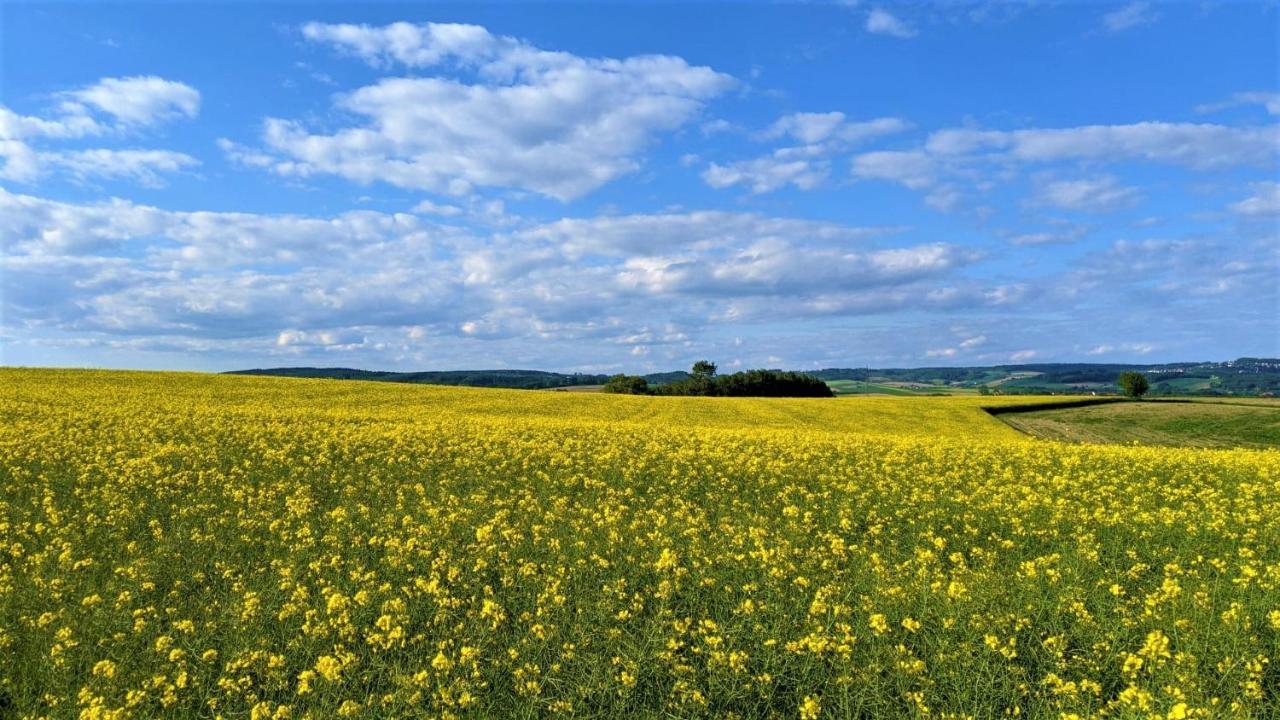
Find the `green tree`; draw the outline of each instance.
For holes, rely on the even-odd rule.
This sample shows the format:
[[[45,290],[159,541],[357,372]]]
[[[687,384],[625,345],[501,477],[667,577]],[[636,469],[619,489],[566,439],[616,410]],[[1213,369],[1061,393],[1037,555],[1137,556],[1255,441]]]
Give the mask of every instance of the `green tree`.
[[[734,397],[834,397],[834,393],[825,382],[809,375],[787,371],[763,370],[752,370],[719,376],[714,381],[714,395]]]
[[[602,388],[602,392],[608,393],[641,395],[650,394],[647,380],[643,377],[618,374],[610,377]]]
[[[1117,380],[1117,384],[1126,396],[1137,399],[1142,397],[1148,390],[1150,386],[1147,379],[1143,374],[1133,371],[1121,372]]]
[[[697,378],[706,378],[708,379],[716,375],[717,370],[717,365],[707,360],[699,360],[693,364],[691,371],[692,375]]]

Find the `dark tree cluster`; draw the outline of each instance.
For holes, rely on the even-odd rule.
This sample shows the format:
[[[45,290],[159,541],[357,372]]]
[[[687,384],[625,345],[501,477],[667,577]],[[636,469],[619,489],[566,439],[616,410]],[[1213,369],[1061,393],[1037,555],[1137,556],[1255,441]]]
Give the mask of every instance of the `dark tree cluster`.
[[[608,378],[602,388],[602,392],[618,394],[629,394],[644,395],[651,394],[647,380],[643,377],[621,374],[617,374]]]
[[[717,366],[707,361],[695,363],[688,379],[651,387],[643,377],[623,375],[614,375],[603,387],[604,392],[627,394],[642,394],[684,396],[760,397],[834,397],[834,393],[826,383],[808,375],[789,371],[751,370],[725,375],[716,375]]]
[[[1117,379],[1117,383],[1124,395],[1136,399],[1141,398],[1148,390],[1150,386],[1147,379],[1143,374],[1132,371],[1121,372]]]

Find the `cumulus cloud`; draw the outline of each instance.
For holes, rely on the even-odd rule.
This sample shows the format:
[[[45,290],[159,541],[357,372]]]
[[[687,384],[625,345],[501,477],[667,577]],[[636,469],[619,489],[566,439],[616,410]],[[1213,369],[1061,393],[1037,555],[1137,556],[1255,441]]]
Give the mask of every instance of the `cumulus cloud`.
[[[795,113],[784,116],[778,120],[762,135],[766,138],[776,138],[789,135],[806,144],[819,142],[828,138],[845,123],[845,114],[839,111],[822,113]]]
[[[593,341],[650,348],[686,340],[690,332],[723,323],[736,324],[830,315],[868,314],[1007,302],[1010,290],[953,282],[955,273],[979,259],[975,253],[941,241],[879,246],[899,228],[867,228],[720,211],[572,218],[491,234],[437,224],[420,215],[359,211],[327,217],[167,210],[120,200],[79,205],[0,191],[0,232],[6,240],[3,269],[26,280],[3,298],[6,322],[81,335],[165,339],[189,347],[221,339],[268,354],[355,351],[448,339]]]
[[[902,132],[910,127],[910,123],[900,118],[884,117],[863,121],[850,121],[843,112],[834,111],[823,113],[794,113],[782,116],[760,136],[764,139],[774,139],[789,136],[802,143],[811,146],[829,142],[836,143],[832,149],[843,149],[885,135]]]
[[[332,45],[381,68],[395,64],[454,73],[450,76],[388,78],[336,97],[336,108],[363,119],[360,124],[328,134],[311,132],[302,122],[273,118],[265,120],[262,137],[267,152],[253,157],[256,163],[284,175],[334,174],[361,183],[382,181],[401,187],[462,195],[477,187],[519,188],[563,200],[575,199],[641,166],[636,155],[663,132],[675,129],[696,118],[707,101],[735,85],[733,79],[708,67],[692,66],[679,57],[656,55],[615,58],[590,58],[542,50],[516,39],[496,36],[479,26],[429,23],[418,25],[399,23],[382,27],[312,23],[303,27],[304,38]]]
[[[1270,181],[1251,184],[1252,195],[1231,205],[1230,209],[1234,212],[1246,217],[1265,217],[1280,216],[1280,182]]]
[[[159,187],[164,185],[164,174],[169,174],[199,166],[199,161],[187,154],[163,150],[101,149],[41,153],[38,160],[43,165],[61,170],[77,180],[86,181],[93,179],[117,179],[130,180],[147,187]]]
[[[791,153],[779,151],[768,156],[722,165],[713,162],[702,172],[702,179],[711,187],[721,189],[744,184],[754,193],[759,194],[774,191],[790,183],[800,190],[810,190],[820,185],[829,175],[829,163],[814,157],[796,157]]]
[[[116,149],[101,148],[71,151],[39,150],[19,141],[0,140],[0,179],[30,183],[51,172],[59,172],[79,182],[103,179],[130,180],[147,187],[158,187],[164,184],[164,175],[192,168],[199,165],[199,161],[187,154],[164,150]]]
[[[30,183],[51,172],[61,172],[80,182],[96,179],[130,180],[146,186],[155,187],[163,184],[162,174],[177,172],[200,164],[190,155],[173,151],[131,148],[101,148],[62,150],[48,148],[46,143],[125,133],[176,118],[197,116],[200,102],[200,93],[186,84],[152,76],[105,78],[92,85],[58,94],[60,101],[54,114],[46,117],[22,115],[0,105],[0,179]]]
[[[1024,233],[1012,236],[1009,240],[1012,244],[1027,246],[1055,244],[1065,242],[1058,233],[1036,232],[1034,233]]]
[[[317,347],[327,349],[351,350],[366,345],[368,338],[356,328],[340,328],[329,330],[284,330],[277,335],[276,342],[277,347],[302,349]]]
[[[949,359],[964,355],[970,355],[972,351],[986,344],[988,340],[987,336],[983,335],[975,335],[977,336],[966,337],[954,346],[949,347],[929,349],[924,354],[924,358],[936,358]]]
[[[1203,237],[1130,239],[1120,240],[1083,258],[1078,267],[1063,276],[1053,294],[1056,302],[1069,302],[1102,309],[1119,306],[1145,308],[1157,321],[1170,316],[1201,317],[1206,322],[1219,323],[1224,314],[1233,313],[1236,320],[1261,327],[1274,322],[1274,304],[1279,301],[1280,286],[1275,282],[1276,250],[1273,235],[1254,239],[1238,238],[1228,241]],[[1216,312],[1203,312],[1206,307],[1216,308]]]
[[[886,180],[899,183],[911,189],[924,189],[934,184],[938,177],[938,162],[927,153],[919,151],[878,151],[857,155],[852,161],[852,172],[857,178]]]
[[[57,117],[47,118],[21,115],[0,105],[0,140],[22,140],[40,137],[56,139],[70,139],[102,134],[107,128],[86,114],[65,114]]]
[[[1055,180],[1042,183],[1031,197],[1032,204],[1067,210],[1090,212],[1109,212],[1132,206],[1138,201],[1140,194],[1137,188],[1121,186],[1115,177],[1105,176],[1101,177],[1069,180]]]
[[[714,247],[743,246],[760,241],[797,243],[807,241],[816,245],[844,245],[900,232],[903,228],[853,227],[833,223],[769,217],[753,213],[738,213],[719,211],[697,211],[679,213],[630,215],[589,218],[567,218],[523,230],[511,237],[521,245],[537,242],[555,246],[573,260],[592,255],[621,256],[666,254],[672,251],[701,252]]]
[[[1016,180],[1024,169],[1040,166],[1100,166],[1127,163],[1150,163],[1176,166],[1199,172],[1220,171],[1234,167],[1280,169],[1280,126],[1242,127],[1203,123],[1144,122],[1128,124],[1006,130],[990,130],[970,127],[941,129],[930,133],[922,144],[912,149],[867,152],[854,156],[849,170],[855,178],[884,180],[928,193],[927,204],[945,211],[959,206],[964,193],[959,188],[984,192],[1000,183]],[[1040,196],[1031,198],[1031,203],[1065,208],[1106,210],[1121,207],[1138,199],[1137,190],[1094,179],[1066,181],[1040,187]]]
[[[1117,353],[1145,355],[1155,351],[1159,347],[1156,343],[1142,342],[1123,342],[1115,344],[1102,344],[1094,347],[1087,351],[1087,354],[1092,356],[1109,355]]]
[[[438,203],[428,200],[423,200],[413,207],[413,212],[421,214],[437,215],[447,217],[454,217],[462,215],[465,211],[456,205]]]
[[[1211,124],[1153,122],[1143,122],[1123,125],[1099,125],[1007,131],[971,129],[946,129],[931,133],[924,149],[934,156],[952,156],[993,155],[1005,159],[1030,163],[1066,160],[1084,160],[1110,162],[1129,160],[1171,164],[1202,170],[1241,166],[1263,166],[1274,165],[1280,152],[1280,127],[1235,127]]]
[[[941,244],[873,251],[856,251],[832,249],[799,251],[793,244],[785,242],[758,242],[743,248],[724,249],[697,257],[685,255],[655,256],[628,259],[619,277],[624,285],[649,293],[722,296],[765,295],[805,295],[898,285],[940,274],[969,262],[974,257],[955,247]]]
[[[1227,109],[1244,105],[1257,105],[1263,107],[1268,114],[1275,115],[1280,115],[1280,92],[1268,91],[1237,92],[1225,101],[1200,105],[1195,108],[1198,113],[1212,113]]]
[[[756,194],[774,191],[788,184],[802,190],[810,190],[822,184],[830,173],[830,157],[876,137],[901,132],[910,127],[909,123],[898,118],[886,117],[860,122],[848,121],[843,112],[795,113],[784,116],[759,135],[760,139],[768,140],[788,137],[805,144],[778,148],[766,156],[726,164],[712,163],[703,171],[702,178],[711,187],[720,189],[742,184]]]
[[[63,93],[62,111],[70,115],[85,115],[87,105],[123,124],[144,126],[179,117],[195,117],[199,111],[201,97],[198,91],[187,84],[154,76],[137,76],[121,78],[105,78],[90,86]]]
[[[447,23],[426,23],[417,25],[399,21],[382,27],[363,25],[311,22],[301,26],[302,34],[307,40],[331,44],[374,65],[389,66],[397,63],[412,67],[432,66],[448,60],[471,63],[494,58],[501,52],[520,50],[521,44],[513,39],[493,36],[482,26]]]
[[[868,32],[890,36],[903,39],[907,39],[917,36],[917,31],[906,23],[887,11],[876,7],[868,13],[865,24],[865,28]]]
[[[164,121],[182,117],[195,117],[199,112],[200,94],[195,89],[183,83],[152,76],[121,78],[104,78],[92,85],[60,93],[56,113],[46,117],[22,115],[0,105],[0,140],[28,140],[38,138],[65,140],[101,135],[133,127],[154,125]]]
[[[1118,32],[1154,22],[1159,18],[1159,14],[1153,10],[1149,2],[1139,1],[1130,3],[1110,12],[1106,13],[1102,16],[1102,25],[1108,32]]]

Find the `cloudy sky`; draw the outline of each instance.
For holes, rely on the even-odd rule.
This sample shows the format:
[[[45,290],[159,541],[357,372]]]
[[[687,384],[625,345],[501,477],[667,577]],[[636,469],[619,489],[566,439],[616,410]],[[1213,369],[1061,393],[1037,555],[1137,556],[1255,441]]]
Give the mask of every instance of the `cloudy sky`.
[[[602,372],[671,369],[708,356],[726,368],[956,365],[1038,361],[1163,361],[1280,354],[1280,91],[1276,3],[863,3],[843,4],[492,5],[12,4],[0,6],[0,363],[205,369],[294,364],[399,369],[515,367]]]

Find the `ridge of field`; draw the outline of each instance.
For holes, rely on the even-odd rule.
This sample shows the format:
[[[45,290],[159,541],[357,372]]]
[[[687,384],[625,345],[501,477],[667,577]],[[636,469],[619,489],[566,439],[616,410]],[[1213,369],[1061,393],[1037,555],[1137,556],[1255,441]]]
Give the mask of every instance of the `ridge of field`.
[[[1137,443],[1152,445],[1222,448],[1231,447],[1280,448],[1280,402],[1259,400],[1252,402],[1125,402],[1047,410],[1001,414],[1001,419],[1013,427],[1035,437],[1056,441],[1098,443]]]
[[[459,717],[1148,718],[1268,717],[1280,691],[1280,451],[1073,445],[1029,439],[981,409],[1026,398],[857,398],[801,400],[635,397],[182,374],[0,369],[0,708],[16,717]]]
[[[225,412],[260,411],[264,398],[273,398],[291,413],[405,422],[407,413],[429,413],[436,416],[485,417],[511,422],[518,420],[569,424],[627,424],[694,429],[781,430],[821,433],[935,437],[940,436],[1020,440],[1026,437],[985,413],[983,407],[1042,403],[1051,398],[1031,396],[912,397],[907,405],[897,398],[871,397],[832,399],[655,397],[372,382],[138,371],[0,369],[0,381],[20,387],[31,377],[68,388],[68,393],[44,401],[61,404],[130,402],[139,392],[174,410],[215,401]],[[95,399],[78,397],[71,389],[84,379],[98,381]]]

